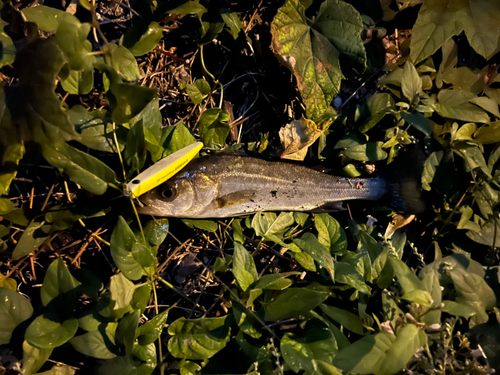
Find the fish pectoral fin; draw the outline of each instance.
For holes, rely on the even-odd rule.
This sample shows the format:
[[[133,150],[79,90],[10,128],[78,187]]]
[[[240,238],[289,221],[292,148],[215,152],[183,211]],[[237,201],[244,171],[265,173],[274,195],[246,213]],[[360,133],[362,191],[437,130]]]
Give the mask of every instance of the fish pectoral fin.
[[[310,211],[310,212],[317,213],[333,212],[338,211],[345,211],[345,209],[343,206],[343,202],[341,201],[336,201],[334,202],[329,202],[317,208]]]
[[[256,194],[256,190],[242,190],[233,193],[227,194],[223,196],[216,198],[216,203],[219,208],[231,206],[238,204],[246,203],[250,201],[254,198]]]

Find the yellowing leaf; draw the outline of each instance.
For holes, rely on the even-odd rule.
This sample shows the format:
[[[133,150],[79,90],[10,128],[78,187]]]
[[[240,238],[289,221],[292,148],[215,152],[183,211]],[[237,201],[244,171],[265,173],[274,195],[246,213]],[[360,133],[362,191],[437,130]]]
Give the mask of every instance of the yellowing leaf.
[[[339,0],[327,0],[321,6],[314,23],[308,23],[305,14],[305,6],[298,0],[287,0],[285,4],[280,8],[271,25],[274,52],[287,61],[287,65],[297,79],[297,84],[306,108],[307,117],[315,121],[325,112],[333,98],[338,93],[343,76],[340,66],[339,55],[344,55],[351,63],[351,69],[364,72],[366,59],[365,51],[360,36],[363,27],[361,16],[351,5]]]
[[[319,129],[317,124],[313,121],[303,118],[299,120],[295,120],[288,124],[279,131],[280,140],[284,150],[281,157],[285,159],[296,160],[304,160],[309,146],[310,146],[324,133],[325,129]]]

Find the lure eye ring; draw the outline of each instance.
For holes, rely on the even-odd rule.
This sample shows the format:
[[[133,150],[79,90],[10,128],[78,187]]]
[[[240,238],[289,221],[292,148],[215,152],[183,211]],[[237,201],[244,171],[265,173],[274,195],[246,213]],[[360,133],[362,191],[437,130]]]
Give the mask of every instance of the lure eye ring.
[[[163,200],[169,202],[169,201],[173,201],[177,196],[178,195],[177,190],[173,185],[172,187],[168,187],[163,189],[160,194],[162,199]]]

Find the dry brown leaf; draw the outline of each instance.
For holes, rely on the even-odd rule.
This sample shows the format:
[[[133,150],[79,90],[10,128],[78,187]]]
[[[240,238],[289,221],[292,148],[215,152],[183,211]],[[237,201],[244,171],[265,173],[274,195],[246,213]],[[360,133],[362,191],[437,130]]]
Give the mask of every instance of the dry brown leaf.
[[[386,230],[384,237],[386,239],[390,239],[397,229],[401,228],[405,226],[411,222],[415,217],[416,216],[412,214],[410,215],[404,215],[394,214],[392,218],[392,220],[389,224]]]
[[[312,145],[325,131],[326,127],[320,129],[314,121],[303,118],[299,120],[295,120],[288,124],[280,130],[279,135],[284,150],[280,158],[303,161],[307,153],[308,147]]]

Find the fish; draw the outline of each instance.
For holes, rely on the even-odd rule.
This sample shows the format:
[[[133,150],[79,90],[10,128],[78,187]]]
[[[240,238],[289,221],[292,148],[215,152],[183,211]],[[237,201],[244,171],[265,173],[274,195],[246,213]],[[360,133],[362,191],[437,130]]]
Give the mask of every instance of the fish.
[[[421,213],[423,204],[420,195],[417,178],[392,171],[376,177],[362,178],[350,178],[330,175],[302,165],[280,161],[270,161],[246,155],[222,153],[198,157],[170,179],[156,188],[138,197],[139,202],[138,213],[156,216],[198,219],[205,218],[227,218],[267,211],[287,211],[330,212],[342,209],[342,202],[349,200],[376,200],[387,199],[390,205],[398,210],[410,213]]]

